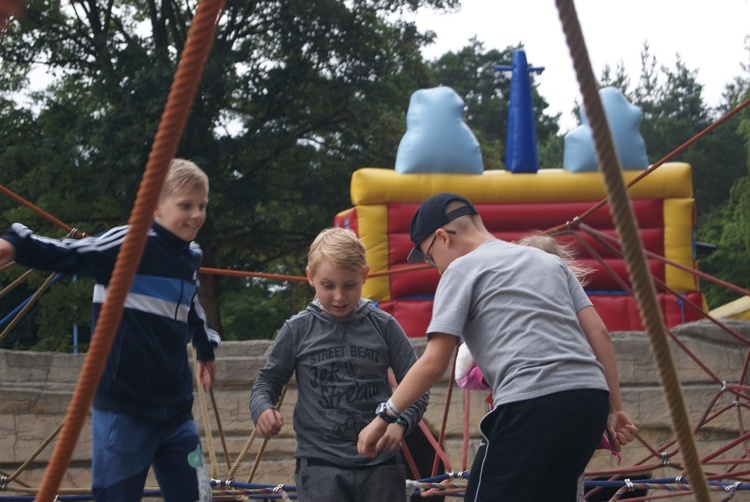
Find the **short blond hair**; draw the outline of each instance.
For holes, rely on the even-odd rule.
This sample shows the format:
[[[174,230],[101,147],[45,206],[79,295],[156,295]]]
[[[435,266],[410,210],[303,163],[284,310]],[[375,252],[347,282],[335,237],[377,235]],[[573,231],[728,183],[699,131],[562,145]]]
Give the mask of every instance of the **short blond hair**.
[[[169,169],[162,187],[161,196],[162,198],[172,193],[177,189],[186,186],[192,188],[203,188],[208,194],[209,186],[208,175],[192,161],[180,158],[175,158],[170,163]]]
[[[333,267],[353,272],[360,272],[367,267],[365,246],[352,230],[338,227],[331,227],[320,232],[311,245],[308,254],[308,269],[310,274],[314,275],[319,264],[324,260],[330,263]]]

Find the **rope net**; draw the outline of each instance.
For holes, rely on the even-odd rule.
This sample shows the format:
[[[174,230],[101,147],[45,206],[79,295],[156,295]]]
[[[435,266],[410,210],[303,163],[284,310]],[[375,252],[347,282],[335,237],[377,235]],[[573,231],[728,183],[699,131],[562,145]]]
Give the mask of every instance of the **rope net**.
[[[653,294],[657,291],[679,295],[651,277],[643,258],[662,260],[672,266],[684,267],[642,250],[603,112],[573,4],[569,1],[558,0],[557,5],[592,127],[610,203],[620,239],[601,233],[586,224],[586,217],[608,201],[602,201],[574,221],[546,231],[552,235],[570,235],[606,268],[606,264],[580,236],[582,232],[628,262],[633,286],[624,288],[638,300],[675,432],[655,446],[639,434],[636,441],[645,454],[613,469],[586,471],[586,500],[602,500],[601,495],[609,490],[608,500],[651,500],[689,496],[695,500],[710,500],[710,493],[721,493],[721,500],[731,500],[738,492],[750,490],[749,432],[744,428],[744,415],[749,405],[750,391],[745,381],[750,361],[749,338],[734,327],[712,317],[699,306],[683,299],[684,308],[692,309],[733,340],[744,352],[743,363],[736,378],[721,376],[724,368],[711,365],[674,330],[665,329]],[[144,236],[168,163],[176,148],[212,38],[221,2],[205,0],[199,3],[196,17],[157,136],[130,223],[135,228],[131,252],[120,254],[138,258],[143,244],[135,234]],[[102,369],[84,367],[66,419],[14,473],[0,475],[0,490],[20,494],[8,497],[0,495],[0,500],[93,500],[86,490],[59,487],[91,401],[91,396]],[[263,440],[253,460],[247,482],[234,480],[258,436],[253,429],[236,459],[231,458],[213,388],[207,394],[197,385],[205,441],[207,446],[215,500],[234,500],[238,497],[289,500],[297,498],[293,485],[252,483],[269,440]],[[404,457],[414,479],[408,479],[405,489],[423,496],[462,497],[468,475],[466,471],[472,445],[470,390],[461,395],[463,409],[461,470],[453,471],[444,444],[454,379],[449,380],[443,418],[436,436],[423,421],[419,426],[434,453],[430,478],[421,477],[407,444],[403,444]],[[685,401],[672,357],[672,350],[689,359],[714,386],[698,419],[691,426]],[[125,263],[115,269],[121,271],[111,287],[111,309],[103,314],[93,340],[101,340],[99,349],[92,342],[92,364],[103,364],[112,338],[104,332],[114,330],[136,263]],[[21,475],[59,434],[59,438],[41,487],[31,487],[19,480]],[[749,99],[631,181],[630,187],[750,104]],[[305,277],[203,267],[201,273],[292,282],[306,282]],[[72,228],[0,185],[0,192],[43,216],[71,235],[83,238],[85,234]],[[0,36],[11,18],[20,14],[20,3],[0,0]],[[25,304],[0,322],[9,325],[0,335],[1,342],[29,310]],[[696,270],[685,270],[746,296],[750,292]],[[221,476],[214,432],[219,436],[227,471]],[[27,271],[0,292],[0,298],[30,277]],[[699,456],[696,444],[705,438],[715,447]],[[411,272],[423,268],[419,266],[375,273],[370,276]],[[53,284],[54,275],[48,278],[29,304]],[[146,488],[144,498],[161,496],[158,489]],[[737,425],[727,434],[727,421]],[[279,408],[285,399],[286,388],[279,401]],[[654,479],[656,471],[665,475]],[[117,289],[123,296],[118,303]]]

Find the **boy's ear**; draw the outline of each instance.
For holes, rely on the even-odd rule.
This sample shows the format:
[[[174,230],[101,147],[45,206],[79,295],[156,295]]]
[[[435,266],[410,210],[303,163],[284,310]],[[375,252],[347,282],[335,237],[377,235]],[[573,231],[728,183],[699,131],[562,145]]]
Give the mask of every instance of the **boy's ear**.
[[[310,286],[314,287],[313,278],[313,277],[309,268],[309,265],[305,270],[307,279],[309,283]]]
[[[364,281],[365,283],[369,276],[370,268],[367,264],[363,270],[363,283]]]

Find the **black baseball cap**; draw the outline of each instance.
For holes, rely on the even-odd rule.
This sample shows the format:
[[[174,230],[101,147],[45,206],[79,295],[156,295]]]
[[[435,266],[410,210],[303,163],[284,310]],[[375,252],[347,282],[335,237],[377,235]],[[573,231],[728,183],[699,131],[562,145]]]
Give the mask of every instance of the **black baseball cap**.
[[[425,240],[438,229],[453,220],[463,215],[478,214],[475,208],[465,197],[452,193],[439,193],[423,201],[410,222],[410,238],[414,245],[406,260],[410,263],[424,263],[424,254],[418,245]],[[459,201],[466,204],[446,214],[445,208],[452,201]]]

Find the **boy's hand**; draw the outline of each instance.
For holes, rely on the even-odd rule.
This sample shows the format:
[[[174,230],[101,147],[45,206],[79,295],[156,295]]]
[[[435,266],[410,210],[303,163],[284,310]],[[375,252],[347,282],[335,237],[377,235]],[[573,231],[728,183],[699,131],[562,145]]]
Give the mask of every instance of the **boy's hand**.
[[[210,360],[206,361],[198,361],[198,372],[199,370],[198,378],[199,384],[203,386],[207,391],[211,388],[215,379],[216,364],[216,360]]]
[[[279,411],[273,408],[268,408],[262,412],[256,424],[256,428],[260,436],[266,439],[269,439],[279,433],[283,424],[283,419]]]
[[[397,423],[389,424],[384,435],[378,442],[376,448],[378,452],[385,450],[391,452],[395,450],[403,439],[405,428],[401,425]]]
[[[621,447],[633,440],[638,431],[637,427],[634,425],[628,415],[623,410],[611,411],[608,417],[606,430],[611,444],[615,451],[620,451]]]
[[[359,454],[372,458],[376,457],[379,452],[382,451],[383,447],[380,441],[386,431],[388,425],[383,419],[376,417],[372,422],[361,431],[358,437],[357,449]],[[390,424],[399,426],[398,424]]]
[[[8,241],[4,239],[0,238],[0,266],[4,265],[11,262],[15,260],[16,255],[16,251],[14,246]]]

